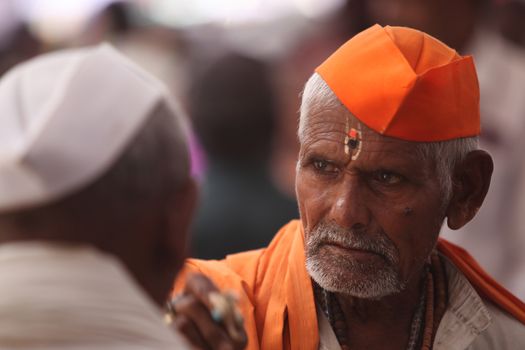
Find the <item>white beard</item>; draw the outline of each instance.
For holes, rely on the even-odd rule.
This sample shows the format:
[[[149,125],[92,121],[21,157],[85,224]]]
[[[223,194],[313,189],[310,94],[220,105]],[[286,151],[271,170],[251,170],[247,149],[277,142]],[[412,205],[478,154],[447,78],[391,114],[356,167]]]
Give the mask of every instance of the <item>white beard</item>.
[[[306,245],[306,269],[313,280],[323,288],[329,291],[360,298],[377,299],[400,292],[406,288],[406,281],[402,280],[396,268],[399,259],[397,250],[393,244],[384,234],[370,235],[366,233],[357,233],[340,227],[334,224],[322,222],[307,234]],[[377,264],[370,265],[348,258],[331,254],[323,250],[323,245],[329,242],[336,243],[340,246],[374,252],[383,257]]]

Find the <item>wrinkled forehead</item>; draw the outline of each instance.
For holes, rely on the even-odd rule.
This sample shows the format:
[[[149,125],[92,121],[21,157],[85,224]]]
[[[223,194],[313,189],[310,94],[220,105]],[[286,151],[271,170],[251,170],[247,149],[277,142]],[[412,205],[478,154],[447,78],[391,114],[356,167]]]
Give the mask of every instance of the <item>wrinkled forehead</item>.
[[[301,111],[299,130],[301,144],[306,139],[314,137],[316,134],[337,133],[341,133],[345,134],[352,128],[360,130],[363,136],[370,140],[389,142],[394,142],[409,145],[414,143],[382,135],[371,129],[367,125],[363,123],[352,113],[337,100],[329,101],[324,101],[327,99],[318,99],[311,102],[306,102]]]
[[[302,110],[301,119],[301,125],[299,131],[299,139],[301,146],[301,150],[304,151],[308,148],[324,149],[332,153],[344,151],[349,155],[354,157],[359,150],[359,155],[364,156],[368,154],[379,154],[386,155],[391,154],[397,158],[404,157],[419,163],[422,157],[420,150],[421,143],[402,140],[382,135],[373,130],[368,127],[340,103],[331,105],[313,104],[313,103]],[[356,142],[353,149],[348,146],[353,137]]]

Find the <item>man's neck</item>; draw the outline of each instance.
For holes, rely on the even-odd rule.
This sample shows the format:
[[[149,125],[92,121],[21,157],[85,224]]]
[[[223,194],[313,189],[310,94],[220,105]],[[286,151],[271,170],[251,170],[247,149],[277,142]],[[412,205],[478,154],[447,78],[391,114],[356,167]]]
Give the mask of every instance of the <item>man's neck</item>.
[[[341,294],[336,295],[345,318],[350,348],[383,349],[406,349],[409,338],[414,314],[419,304],[423,287],[422,279],[424,270],[411,280],[402,292],[379,299],[364,299]]]

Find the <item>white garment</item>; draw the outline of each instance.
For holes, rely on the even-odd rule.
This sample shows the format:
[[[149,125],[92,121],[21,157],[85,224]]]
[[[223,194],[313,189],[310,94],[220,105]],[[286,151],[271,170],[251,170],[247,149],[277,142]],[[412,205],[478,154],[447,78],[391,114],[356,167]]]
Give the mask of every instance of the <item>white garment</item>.
[[[161,311],[136,283],[117,259],[85,246],[71,246],[32,242],[0,245],[0,349],[25,349],[44,350],[59,349],[78,350],[97,349],[120,350],[156,349],[189,349],[184,340],[163,323]]]
[[[525,326],[489,302],[482,300],[463,274],[450,262],[446,259],[446,269],[448,284],[449,304],[438,328],[433,347],[434,350],[514,350],[525,349]],[[317,313],[319,322],[320,350],[341,350],[336,337],[326,317],[318,306]]]
[[[44,54],[17,66],[0,78],[0,212],[43,205],[77,191],[93,182],[111,167],[161,104],[173,119],[173,138],[181,143],[187,140],[186,124],[183,115],[163,84],[106,43],[95,47],[65,50]]]
[[[525,248],[525,172],[525,162],[522,154],[516,154],[516,158],[515,163],[520,166],[515,173],[522,175],[517,180],[513,190],[515,194],[512,205],[512,214],[509,220],[510,224],[510,231],[509,240],[513,243],[511,252],[509,254],[513,262],[507,265],[509,280],[508,284],[510,289],[523,300],[525,299],[525,256],[524,252]],[[516,148],[522,152],[525,148],[525,139],[522,139],[520,145]]]
[[[516,191],[516,183],[525,182],[525,159],[523,155],[523,135],[525,131],[525,50],[514,45],[495,33],[480,30],[469,47],[468,52],[474,55],[480,86],[480,102],[482,133],[479,146],[490,153],[494,161],[494,170],[489,191],[483,205],[475,218],[459,231],[452,231],[444,225],[442,234],[446,239],[466,248],[485,269],[500,282],[519,297],[525,300],[525,287],[519,288],[515,286],[525,279],[525,260],[519,260],[525,247],[525,231],[523,223],[523,212],[514,211],[515,203],[521,194]],[[518,221],[522,232],[512,235],[509,223]],[[515,271],[522,271],[521,276],[514,274],[509,267],[513,267]]]

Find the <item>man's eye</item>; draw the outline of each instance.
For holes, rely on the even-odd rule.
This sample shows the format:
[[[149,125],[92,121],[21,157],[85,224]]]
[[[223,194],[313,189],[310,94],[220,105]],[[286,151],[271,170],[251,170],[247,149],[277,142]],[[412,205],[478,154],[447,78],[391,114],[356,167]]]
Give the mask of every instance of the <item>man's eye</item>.
[[[391,172],[385,171],[380,171],[375,174],[374,179],[379,182],[383,184],[392,185],[400,183],[403,179],[403,177],[402,176]]]
[[[316,171],[326,173],[332,173],[337,171],[336,167],[332,163],[325,160],[314,160],[312,164]]]
[[[314,159],[313,164],[316,170],[323,170],[327,167],[328,163],[326,161],[322,160],[315,160]]]

